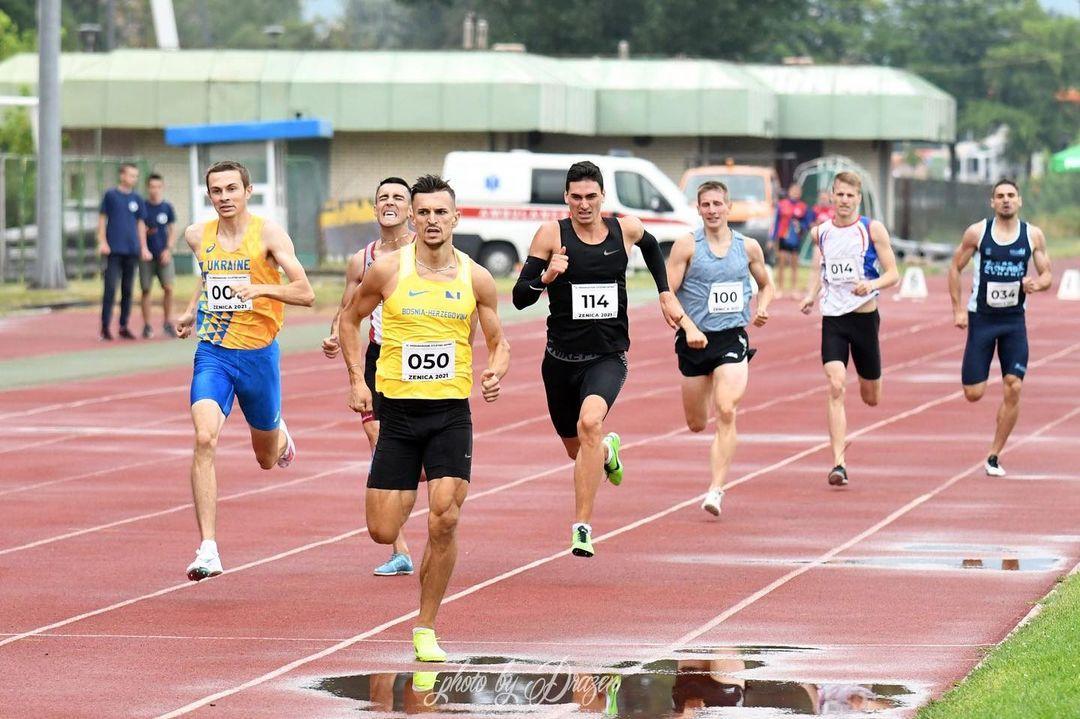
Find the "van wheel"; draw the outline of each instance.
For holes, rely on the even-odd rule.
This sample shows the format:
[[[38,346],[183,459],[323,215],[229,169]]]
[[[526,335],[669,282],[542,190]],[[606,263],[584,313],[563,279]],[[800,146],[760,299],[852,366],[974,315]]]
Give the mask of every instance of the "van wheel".
[[[502,242],[490,242],[485,244],[480,254],[480,264],[486,268],[494,277],[506,277],[511,275],[518,260],[518,256],[514,247],[508,243]]]

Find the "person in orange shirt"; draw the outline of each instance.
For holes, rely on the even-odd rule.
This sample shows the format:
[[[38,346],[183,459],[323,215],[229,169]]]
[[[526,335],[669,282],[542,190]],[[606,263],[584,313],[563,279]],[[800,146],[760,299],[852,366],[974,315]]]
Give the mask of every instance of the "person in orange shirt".
[[[223,573],[216,541],[216,490],[215,453],[218,436],[236,398],[250,427],[252,447],[261,468],[286,467],[295,459],[296,448],[281,417],[280,354],[276,336],[282,325],[285,304],[311,306],[315,296],[286,231],[275,223],[247,212],[247,203],[253,190],[247,168],[236,161],[221,161],[210,167],[204,175],[208,193],[218,218],[189,226],[184,236],[200,266],[200,280],[186,312],[180,317],[175,330],[180,338],[196,333],[198,337],[190,395],[191,412],[195,430],[195,444],[191,480],[197,519],[202,542],[186,572],[192,582]],[[282,285],[279,271],[283,271],[290,282]]]

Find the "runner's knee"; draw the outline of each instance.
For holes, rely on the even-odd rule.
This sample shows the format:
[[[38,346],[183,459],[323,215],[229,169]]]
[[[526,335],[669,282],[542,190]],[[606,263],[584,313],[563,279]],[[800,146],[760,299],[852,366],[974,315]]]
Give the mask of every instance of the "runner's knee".
[[[213,453],[216,449],[218,435],[212,430],[208,428],[196,428],[195,435],[195,448],[197,452],[204,453]]]
[[[1022,379],[1013,375],[1007,375],[1003,378],[1004,394],[1004,399],[1007,404],[1017,404],[1019,403],[1022,386]]]
[[[689,430],[695,433],[703,432],[707,425],[707,418],[699,416],[695,416],[693,417],[687,417],[687,424]]]
[[[970,402],[975,402],[981,399],[985,390],[985,384],[978,385],[967,385],[963,386],[964,395],[966,400]]]
[[[598,444],[601,439],[603,417],[598,413],[584,412],[578,421],[577,426],[578,438],[585,444]]]
[[[736,406],[734,403],[722,402],[717,406],[717,420],[718,424],[729,425],[734,423],[736,418]]]
[[[880,392],[878,388],[872,385],[865,385],[865,384],[860,387],[861,400],[868,406],[874,407],[878,405],[880,401]]]
[[[828,377],[829,382],[828,386],[830,398],[835,399],[842,399],[845,395],[846,390],[845,383],[845,377],[841,374],[833,374]]]
[[[436,506],[430,507],[428,520],[429,540],[433,542],[447,542],[456,529],[459,515],[459,509],[455,504],[445,509],[441,509]]]

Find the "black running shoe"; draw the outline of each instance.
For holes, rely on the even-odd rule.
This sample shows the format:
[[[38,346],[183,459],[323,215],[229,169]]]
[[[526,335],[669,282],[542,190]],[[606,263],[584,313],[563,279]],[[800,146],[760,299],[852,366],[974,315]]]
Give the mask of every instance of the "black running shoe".
[[[987,476],[1002,477],[1006,475],[1004,468],[1000,465],[999,460],[997,455],[991,455],[985,460],[984,469]]]
[[[828,476],[828,485],[840,487],[847,486],[848,482],[848,478],[845,467],[841,465],[836,465],[830,472]]]
[[[118,336],[123,339],[130,340],[136,339],[136,337],[132,334],[128,328],[123,327],[118,330]]]

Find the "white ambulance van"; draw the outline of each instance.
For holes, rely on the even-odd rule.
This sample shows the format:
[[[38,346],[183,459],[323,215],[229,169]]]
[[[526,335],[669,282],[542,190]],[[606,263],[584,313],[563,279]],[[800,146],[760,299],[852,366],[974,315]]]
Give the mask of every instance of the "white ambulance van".
[[[648,231],[656,237],[666,255],[675,239],[693,231],[701,220],[676,185],[652,163],[640,158],[611,155],[545,154],[514,150],[509,152],[454,151],[446,156],[442,175],[454,188],[461,219],[455,231],[455,245],[475,258],[496,276],[508,276],[527,255],[534,234],[542,222],[562,219],[568,216],[564,195],[566,172],[574,162],[589,160],[599,167],[604,177],[605,199],[602,209],[604,216],[634,215],[640,218]],[[630,266],[644,267],[639,252],[635,251]]]

